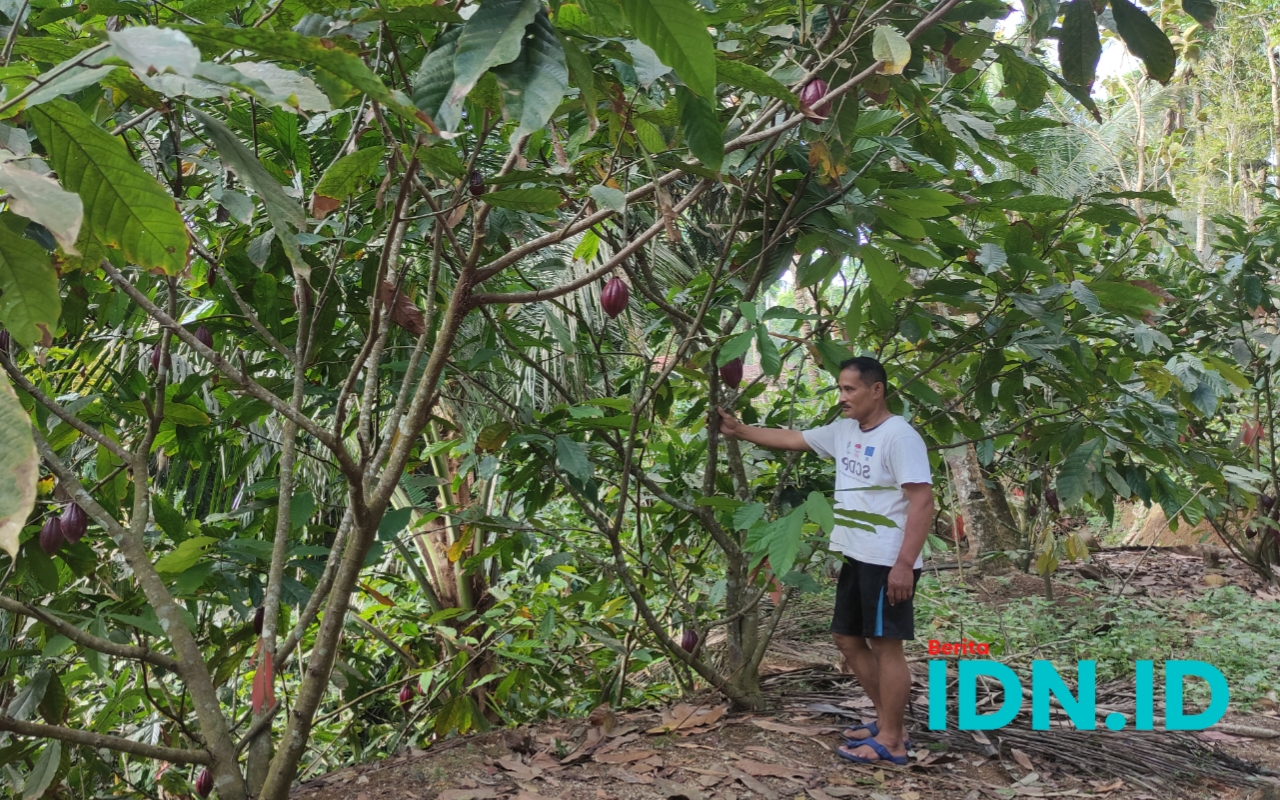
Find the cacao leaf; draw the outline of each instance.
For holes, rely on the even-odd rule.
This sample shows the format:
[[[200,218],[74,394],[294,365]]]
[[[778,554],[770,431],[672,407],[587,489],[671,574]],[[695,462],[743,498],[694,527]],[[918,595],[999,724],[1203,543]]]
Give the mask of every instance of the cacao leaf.
[[[712,40],[701,14],[686,0],[621,0],[623,11],[633,31],[639,40],[653,49],[663,63],[672,68],[683,83],[694,93],[709,101],[715,99],[716,75],[716,59]]]
[[[59,99],[25,111],[32,123],[64,188],[79,194],[84,204],[85,221],[91,234],[104,245],[121,249],[128,260],[145,268],[159,268],[169,275],[176,275],[186,267],[189,243],[185,225],[170,194],[130,156],[124,144],[97,125],[73,103]]]
[[[1128,0],[1110,0],[1117,31],[1131,53],[1142,60],[1149,76],[1162,84],[1167,84],[1173,74],[1176,63],[1176,53],[1167,35],[1143,10]]]

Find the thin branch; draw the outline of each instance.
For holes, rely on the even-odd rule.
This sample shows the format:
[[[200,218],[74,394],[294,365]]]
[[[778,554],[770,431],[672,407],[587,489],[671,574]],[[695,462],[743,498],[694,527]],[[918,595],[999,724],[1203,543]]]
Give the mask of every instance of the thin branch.
[[[128,659],[143,661],[176,673],[180,670],[177,660],[147,648],[118,643],[91,634],[55,616],[52,611],[43,607],[25,603],[0,595],[0,608],[10,613],[26,616],[55,629],[58,633],[83,646],[101,653]]]
[[[180,764],[198,764],[207,765],[212,763],[212,755],[204,750],[173,748],[148,744],[121,737],[39,723],[17,720],[7,716],[0,716],[0,730],[27,736],[48,739],[55,739],[81,745],[128,753],[150,759]]]

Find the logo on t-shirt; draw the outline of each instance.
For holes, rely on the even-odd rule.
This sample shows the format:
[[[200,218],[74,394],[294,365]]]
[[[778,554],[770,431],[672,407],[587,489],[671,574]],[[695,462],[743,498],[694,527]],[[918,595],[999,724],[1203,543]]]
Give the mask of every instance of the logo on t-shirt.
[[[873,456],[875,448],[874,446],[867,446],[865,450],[865,455],[868,459]]]

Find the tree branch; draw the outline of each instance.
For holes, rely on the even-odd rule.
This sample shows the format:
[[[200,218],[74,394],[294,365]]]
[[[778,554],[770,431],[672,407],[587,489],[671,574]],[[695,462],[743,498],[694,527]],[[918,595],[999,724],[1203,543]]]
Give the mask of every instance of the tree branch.
[[[83,646],[102,653],[128,659],[143,661],[176,673],[179,672],[179,664],[175,659],[146,648],[117,643],[91,634],[57,617],[49,609],[31,604],[22,602],[0,595],[0,608],[11,613],[26,616],[55,629],[58,633]]]
[[[174,748],[153,745],[117,736],[93,733],[88,731],[19,720],[0,714],[0,731],[6,731],[24,736],[59,740],[81,745],[128,753],[156,760],[180,764],[199,764],[208,765],[212,763],[212,757],[208,751],[202,750]]]

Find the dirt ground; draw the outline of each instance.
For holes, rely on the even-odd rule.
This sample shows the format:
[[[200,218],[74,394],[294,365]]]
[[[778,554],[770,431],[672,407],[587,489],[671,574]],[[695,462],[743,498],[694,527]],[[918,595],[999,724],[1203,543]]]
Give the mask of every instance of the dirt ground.
[[[1280,800],[1280,713],[1274,705],[1248,715],[1229,713],[1216,727],[1192,734],[1006,729],[991,732],[927,731],[918,705],[913,711],[911,763],[905,767],[858,765],[834,756],[841,728],[871,705],[854,682],[834,670],[834,647],[797,631],[819,627],[791,619],[772,651],[763,682],[773,707],[765,713],[732,714],[714,695],[664,708],[617,712],[604,728],[578,719],[446,740],[425,751],[418,750],[321,776],[295,788],[293,800],[679,800],[703,800],[871,798],[877,800],[969,800],[1038,797],[1157,798],[1176,797]],[[1261,582],[1231,564],[1205,566],[1198,556],[1159,549],[1148,552],[1120,551],[1100,554],[1091,564],[1115,581],[1127,577],[1125,593],[1177,594],[1202,591],[1219,584],[1214,576],[1271,600]],[[968,583],[993,605],[1045,590],[1041,579],[1019,575]],[[1055,583],[1056,596],[1087,602],[1088,594],[1068,568]],[[1163,774],[1156,768],[1126,768],[1142,762],[1150,751],[1156,763],[1187,764],[1191,774]],[[912,654],[916,704],[923,700],[926,669],[922,652]]]

